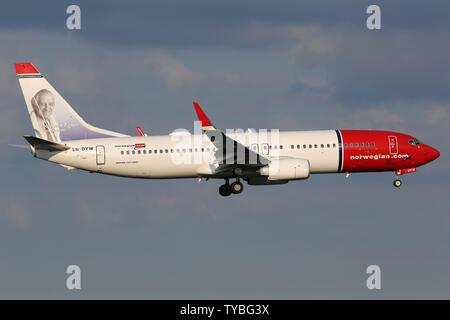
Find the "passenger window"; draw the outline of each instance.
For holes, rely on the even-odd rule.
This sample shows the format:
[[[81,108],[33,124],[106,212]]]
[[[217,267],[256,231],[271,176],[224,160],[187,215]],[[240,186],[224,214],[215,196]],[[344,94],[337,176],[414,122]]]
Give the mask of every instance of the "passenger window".
[[[373,141],[372,143],[372,147],[375,147],[375,143]]]
[[[148,150],[148,153],[151,154],[152,152],[152,150]]]
[[[297,149],[300,149],[301,146],[299,145],[297,145]]]
[[[126,154],[129,155],[130,153],[130,151],[126,151]]]
[[[138,149],[137,154],[141,154],[141,151],[139,150]]]
[[[312,147],[312,145],[310,143],[309,146],[310,150]]]
[[[324,144],[321,144],[321,148],[324,148]]]
[[[294,149],[294,145],[291,145],[291,149]]]
[[[352,148],[353,147],[353,143],[350,143],[350,147]]]
[[[157,154],[157,149],[156,150],[155,148],[154,153]]]
[[[132,152],[133,156],[135,153],[134,149]]]
[[[331,145],[333,146],[334,149],[336,146],[336,144]]]
[[[330,148],[330,144],[327,144],[327,148]]]
[[[124,155],[124,151],[121,151],[121,154]]]
[[[165,150],[161,149],[160,148],[159,153],[164,153],[164,151]]]
[[[319,146],[316,144],[314,144],[314,148],[317,148]]]
[[[279,145],[281,146],[278,148],[283,149],[283,145]]]
[[[304,143],[303,148],[306,149],[307,147],[306,143],[305,145]]]
[[[359,144],[357,143],[355,143],[355,147],[359,147]]]

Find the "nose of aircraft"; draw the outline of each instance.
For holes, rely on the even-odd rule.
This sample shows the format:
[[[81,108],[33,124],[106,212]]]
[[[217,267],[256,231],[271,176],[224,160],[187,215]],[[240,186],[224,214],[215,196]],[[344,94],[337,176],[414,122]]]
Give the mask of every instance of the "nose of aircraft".
[[[427,146],[426,155],[430,162],[436,159],[440,156],[440,152],[436,149],[430,146]]]

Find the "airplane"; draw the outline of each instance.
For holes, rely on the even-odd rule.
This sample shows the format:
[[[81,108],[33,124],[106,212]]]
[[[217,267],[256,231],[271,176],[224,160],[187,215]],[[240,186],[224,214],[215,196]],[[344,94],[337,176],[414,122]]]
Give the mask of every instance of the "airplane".
[[[162,179],[196,178],[200,180],[219,179],[225,181],[219,188],[220,195],[225,196],[242,193],[244,187],[242,180],[249,185],[266,185],[285,184],[292,180],[306,180],[313,174],[375,172],[393,172],[395,176],[393,184],[397,188],[402,185],[401,175],[415,172],[416,168],[437,159],[440,155],[438,150],[410,135],[391,131],[369,130],[347,130],[341,129],[306,131],[251,130],[223,131],[214,126],[197,101],[193,105],[198,118],[198,128],[193,134],[185,130],[177,130],[168,135],[145,135],[141,129],[136,137],[99,128],[84,121],[66,101],[50,84],[31,62],[20,62],[15,64],[15,68],[31,120],[35,136],[25,136],[34,157],[58,164],[69,170],[77,169],[104,174],[131,178]]]

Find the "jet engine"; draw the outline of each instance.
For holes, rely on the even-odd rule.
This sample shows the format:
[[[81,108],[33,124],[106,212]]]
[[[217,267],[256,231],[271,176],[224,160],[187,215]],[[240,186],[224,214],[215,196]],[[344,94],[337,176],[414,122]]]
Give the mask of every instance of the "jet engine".
[[[309,178],[310,172],[310,168],[309,161],[304,159],[290,158],[282,158],[280,159],[273,159],[268,165],[261,168],[260,170],[260,174],[267,177],[267,179],[273,181],[282,180],[305,179]]]

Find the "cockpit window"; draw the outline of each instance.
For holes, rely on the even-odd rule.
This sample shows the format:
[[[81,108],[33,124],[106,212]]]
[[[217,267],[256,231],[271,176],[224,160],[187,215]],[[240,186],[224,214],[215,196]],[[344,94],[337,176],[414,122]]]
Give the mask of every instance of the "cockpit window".
[[[417,145],[415,146],[422,144],[422,143],[421,141],[417,139],[412,139],[414,140],[409,140],[408,143],[412,145]]]

